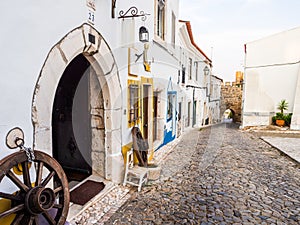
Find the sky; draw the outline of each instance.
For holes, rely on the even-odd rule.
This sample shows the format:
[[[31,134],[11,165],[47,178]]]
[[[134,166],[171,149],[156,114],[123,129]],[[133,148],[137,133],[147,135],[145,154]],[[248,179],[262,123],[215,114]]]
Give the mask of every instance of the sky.
[[[179,0],[179,19],[190,21],[195,42],[205,53],[208,57],[212,59],[213,66],[212,73],[226,81],[235,81],[235,71],[243,71],[244,59],[244,44],[275,34],[287,30],[300,26],[300,0]]]

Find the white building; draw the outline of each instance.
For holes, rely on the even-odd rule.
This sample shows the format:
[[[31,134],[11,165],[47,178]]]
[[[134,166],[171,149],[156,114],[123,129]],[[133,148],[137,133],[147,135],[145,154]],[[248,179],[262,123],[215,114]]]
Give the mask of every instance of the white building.
[[[0,121],[0,160],[12,153],[5,144],[6,133],[14,127],[19,127],[25,132],[25,145],[53,156],[61,164],[70,181],[75,174],[80,181],[93,174],[117,183],[122,181],[124,173],[124,155],[132,146],[132,128],[138,126],[149,145],[148,159],[152,160],[163,145],[172,141],[186,129],[217,121],[219,112],[217,102],[210,101],[218,97],[218,79],[211,75],[212,62],[194,42],[190,23],[186,21],[178,21],[178,0],[167,1],[161,0],[112,1],[96,0],[76,1],[70,0],[58,1],[46,0],[17,2],[2,1],[0,5],[2,34],[0,43],[1,49],[0,74],[1,78],[0,91],[1,116]],[[0,191],[17,191],[9,185],[0,184]],[[35,173],[35,168],[31,167],[30,172]]]
[[[210,90],[211,90],[209,98],[210,108],[210,114],[211,112],[210,120],[212,124],[214,124],[220,122],[221,120],[222,115],[220,115],[221,93],[221,87],[223,83],[223,80],[220,78],[214,75],[212,75],[211,78],[211,83]]]
[[[185,128],[200,127],[211,114],[209,99],[213,83],[211,77],[212,62],[194,42],[189,21],[178,21],[178,0],[170,1],[159,0],[113,1],[95,0],[77,1],[67,0],[56,2],[46,0],[38,2],[29,1],[17,2],[1,1],[0,6],[2,10],[1,17],[1,67],[0,100],[1,107],[0,128],[0,159],[11,153],[5,144],[6,133],[13,127],[19,127],[25,132],[25,145],[44,152],[55,158],[63,167],[68,175],[79,172],[84,177],[94,174],[115,182],[121,182],[124,172],[124,155],[132,145],[132,127],[138,126],[149,145],[149,161],[155,156],[155,151],[176,138]],[[139,38],[150,40],[145,42]]]
[[[179,98],[179,109],[178,111],[181,118],[181,128],[198,127],[205,125],[205,119],[209,117],[210,113],[209,102],[209,97],[211,90],[211,72],[212,62],[196,43],[195,43],[190,22],[180,20],[179,37],[180,41],[179,46],[179,65],[181,68],[178,78],[178,83],[181,88],[181,95]]]
[[[243,100],[242,127],[251,126],[267,125],[271,124],[271,118],[279,111],[277,108],[279,102],[284,98],[288,103],[289,107],[287,113],[293,113],[291,125],[291,129],[300,129],[300,54],[299,56],[300,46],[299,42],[300,36],[300,27],[286,31],[255,41],[245,44],[245,84]]]

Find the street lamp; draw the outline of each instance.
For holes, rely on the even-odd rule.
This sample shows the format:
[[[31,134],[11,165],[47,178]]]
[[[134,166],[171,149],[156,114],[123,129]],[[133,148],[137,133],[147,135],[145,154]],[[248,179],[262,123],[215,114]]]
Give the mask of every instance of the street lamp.
[[[209,75],[210,70],[209,69],[206,65],[204,69],[203,68],[204,74],[205,76]]]
[[[142,26],[141,28],[140,26],[139,33],[139,38],[140,42],[149,42],[149,33],[146,27]]]

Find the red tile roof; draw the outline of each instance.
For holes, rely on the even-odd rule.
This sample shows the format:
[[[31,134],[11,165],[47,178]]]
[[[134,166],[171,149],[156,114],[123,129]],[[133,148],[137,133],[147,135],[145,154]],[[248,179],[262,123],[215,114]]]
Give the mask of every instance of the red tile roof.
[[[211,58],[210,60],[207,56],[199,47],[195,42],[193,37],[192,30],[191,26],[190,21],[179,20],[179,22],[182,22],[186,24],[187,29],[189,36],[190,40],[192,44],[201,54],[205,56],[205,58],[210,62],[208,63],[212,63]]]

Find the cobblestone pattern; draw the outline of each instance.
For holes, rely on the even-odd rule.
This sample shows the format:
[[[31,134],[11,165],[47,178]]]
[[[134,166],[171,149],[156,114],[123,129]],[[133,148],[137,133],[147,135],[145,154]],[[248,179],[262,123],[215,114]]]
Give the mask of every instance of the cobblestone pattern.
[[[131,196],[125,204],[113,214],[105,224],[240,224],[300,224],[300,174],[299,165],[282,155],[274,148],[250,133],[244,133],[236,129],[232,129],[226,125],[205,129],[197,133],[193,131],[188,137],[183,139],[167,157],[164,165],[162,165],[163,170],[169,167],[167,174],[163,175],[160,181],[142,189],[142,193],[132,192]],[[178,157],[182,160],[177,161]]]
[[[130,189],[125,187],[119,186],[117,186],[104,197],[98,201],[97,201],[88,208],[86,209],[70,222],[71,225],[77,225],[75,224],[86,225],[91,225],[93,224],[98,225],[102,224],[110,218],[131,196],[129,193]]]

